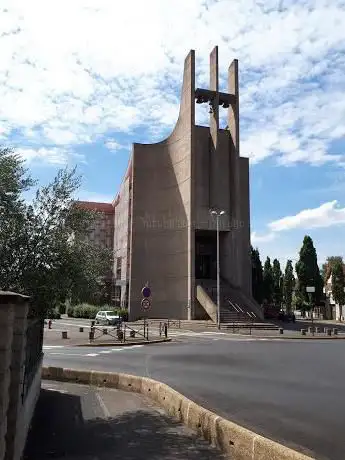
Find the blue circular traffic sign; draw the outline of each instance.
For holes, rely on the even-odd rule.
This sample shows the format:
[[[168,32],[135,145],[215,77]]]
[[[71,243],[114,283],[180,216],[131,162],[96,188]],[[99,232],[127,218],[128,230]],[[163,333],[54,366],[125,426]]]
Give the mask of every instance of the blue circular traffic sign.
[[[147,286],[146,286],[142,289],[142,293],[143,297],[147,298],[151,296],[151,291],[149,287]]]

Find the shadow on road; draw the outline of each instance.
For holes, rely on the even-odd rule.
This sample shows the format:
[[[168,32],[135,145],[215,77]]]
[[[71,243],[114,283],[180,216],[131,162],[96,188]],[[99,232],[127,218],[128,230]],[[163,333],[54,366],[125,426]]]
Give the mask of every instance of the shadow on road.
[[[75,395],[65,394],[56,391],[42,390],[25,450],[24,460],[72,459],[95,460],[111,460],[115,459],[130,460],[155,460],[162,459],[175,460],[184,459],[194,460],[212,460],[224,459],[221,453],[214,449],[194,434],[170,418],[158,412],[139,410],[134,410],[112,418],[104,419],[100,418],[96,419],[85,420],[82,415],[81,398]]]

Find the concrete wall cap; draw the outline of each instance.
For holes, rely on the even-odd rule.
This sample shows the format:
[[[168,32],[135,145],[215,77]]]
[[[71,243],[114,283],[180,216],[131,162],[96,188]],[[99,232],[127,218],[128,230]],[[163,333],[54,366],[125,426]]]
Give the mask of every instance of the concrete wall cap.
[[[9,297],[13,298],[13,297],[25,299],[29,299],[31,297],[22,294],[10,291],[4,291],[0,290],[0,298],[3,297]]]

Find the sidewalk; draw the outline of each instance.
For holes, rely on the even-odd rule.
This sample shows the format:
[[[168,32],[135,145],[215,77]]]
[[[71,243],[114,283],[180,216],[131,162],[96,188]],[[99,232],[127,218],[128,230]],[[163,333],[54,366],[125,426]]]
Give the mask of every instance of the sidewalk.
[[[197,437],[195,433],[169,417],[149,400],[140,395],[116,390],[67,383],[49,382],[42,382],[42,390],[29,436],[23,460],[49,460],[53,458],[59,460],[163,460],[225,460],[224,456],[205,441]]]

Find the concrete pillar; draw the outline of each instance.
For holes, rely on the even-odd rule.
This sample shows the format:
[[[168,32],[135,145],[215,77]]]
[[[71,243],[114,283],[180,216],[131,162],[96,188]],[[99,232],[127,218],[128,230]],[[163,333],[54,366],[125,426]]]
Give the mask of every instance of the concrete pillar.
[[[211,110],[210,117],[210,208],[219,208],[220,204],[219,199],[221,192],[219,189],[220,182],[220,163],[219,140],[219,84],[218,50],[218,46],[215,46],[210,55],[210,90],[217,92],[210,106]]]
[[[14,310],[13,337],[12,344],[11,369],[11,380],[9,390],[9,404],[7,416],[6,451],[5,460],[16,460],[20,458],[21,452],[17,454],[15,449],[24,447],[16,444],[16,437],[18,433],[17,425],[20,420],[22,405],[22,395],[24,379],[24,374],[26,338],[28,308],[28,297],[13,293],[10,302],[12,303]]]
[[[197,159],[194,147],[195,139],[194,140],[195,118],[195,51],[191,50],[185,59],[180,111],[179,119],[181,120],[184,135],[188,137],[190,157],[190,161],[188,166],[189,170],[190,183],[189,196],[189,203],[187,215],[188,229],[188,293],[186,307],[186,312],[184,317],[190,320],[194,318],[195,312],[195,230],[193,224],[195,220],[194,212],[195,208],[194,204],[195,200],[195,163]]]
[[[0,460],[4,460],[6,449],[7,415],[9,403],[9,393],[11,373],[10,369],[12,357],[12,347],[13,333],[14,313],[13,298],[11,294],[0,290]]]
[[[234,284],[240,287],[242,277],[241,268],[241,239],[240,230],[236,229],[241,220],[240,205],[240,181],[239,136],[239,88],[238,65],[238,60],[233,60],[228,70],[228,92],[235,97],[228,110],[228,126],[230,135],[229,138],[230,165],[230,210],[233,227],[231,231],[232,235],[232,257],[234,270],[232,275]]]

